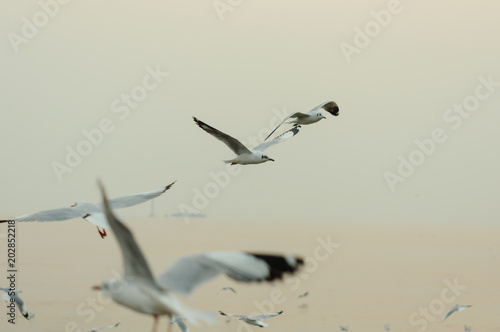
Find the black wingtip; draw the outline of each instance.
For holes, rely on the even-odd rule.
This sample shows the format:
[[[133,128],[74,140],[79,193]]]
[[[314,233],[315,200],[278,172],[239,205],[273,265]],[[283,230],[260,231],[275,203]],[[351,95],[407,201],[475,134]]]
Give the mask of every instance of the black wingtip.
[[[229,316],[221,311],[219,311],[220,314],[225,316]]]
[[[265,261],[269,268],[269,274],[264,280],[268,281],[282,280],[285,274],[292,274],[299,270],[304,264],[304,261],[301,257],[291,256],[269,255],[248,253],[261,260]]]
[[[177,181],[176,179],[175,181],[170,184],[166,186],[163,192],[164,192],[170,189]]]
[[[0,223],[4,223],[12,221],[15,221],[13,220],[0,220]]]

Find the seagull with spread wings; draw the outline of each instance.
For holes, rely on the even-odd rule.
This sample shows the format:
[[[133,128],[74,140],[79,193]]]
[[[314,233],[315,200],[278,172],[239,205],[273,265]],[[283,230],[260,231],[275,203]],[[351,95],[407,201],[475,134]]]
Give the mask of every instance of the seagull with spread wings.
[[[261,327],[261,328],[269,326],[270,325],[264,322],[263,323],[263,319],[272,318],[270,317],[275,317],[283,313],[283,311],[281,311],[274,313],[270,313],[254,315],[249,316],[237,314],[227,314],[221,311],[219,311],[220,314],[224,316],[230,317],[234,317],[238,318],[246,323],[250,325]]]
[[[322,109],[334,116],[339,116],[339,108],[337,104],[333,101],[329,101],[321,104],[317,106],[307,113],[297,112],[293,113],[288,116],[267,136],[265,140],[267,140],[285,121],[289,120],[286,124],[302,125],[306,125],[315,123],[321,120],[327,118],[322,114],[321,109]]]
[[[194,117],[193,118],[196,124],[205,131],[221,141],[229,147],[236,155],[236,157],[230,160],[223,161],[232,165],[238,164],[242,165],[251,164],[259,164],[268,161],[275,161],[264,154],[264,150],[275,144],[282,142],[296,135],[299,131],[301,127],[297,126],[273,139],[273,140],[266,142],[260,144],[251,151],[236,139],[210,126]]]
[[[447,313],[445,317],[441,322],[445,320],[451,315],[455,312],[460,311],[462,311],[466,309],[467,308],[471,307],[473,305],[454,305],[451,310]]]
[[[196,324],[199,319],[209,323],[214,322],[216,316],[211,312],[199,311],[188,308],[174,296],[174,292],[186,295],[191,293],[195,288],[219,275],[224,274],[233,279],[240,282],[271,282],[281,279],[286,273],[294,274],[304,263],[302,258],[286,255],[259,254],[235,251],[219,251],[196,254],[179,258],[166,271],[156,278],[152,274],[148,264],[131,231],[116,217],[112,211],[103,186],[99,183],[103,199],[104,212],[110,227],[121,249],[124,267],[124,274],[122,279],[109,279],[93,289],[102,291],[116,302],[133,310],[153,316],[154,320],[153,331],[156,331],[159,316],[166,315],[172,319],[176,316],[183,317],[188,322]],[[173,324],[169,324],[170,331]]]
[[[60,221],[78,218],[82,218],[97,226],[96,227],[102,239],[106,236],[106,229],[108,226],[106,219],[102,211],[102,203],[96,204],[84,201],[78,201],[69,207],[41,211],[21,216],[8,220],[0,220],[0,224],[11,220],[18,222],[31,222],[36,221],[41,222]],[[173,186],[174,182],[157,190],[121,197],[109,200],[110,206],[114,209],[129,207],[140,204],[160,196]],[[104,230],[100,231],[99,227],[100,227]]]

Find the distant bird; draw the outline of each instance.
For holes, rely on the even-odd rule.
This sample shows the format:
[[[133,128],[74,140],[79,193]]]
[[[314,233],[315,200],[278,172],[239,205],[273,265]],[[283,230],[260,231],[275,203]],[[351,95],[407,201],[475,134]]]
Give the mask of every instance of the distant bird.
[[[234,294],[238,294],[237,293],[234,288],[230,287],[224,287],[219,291],[224,291],[228,290],[234,293]]]
[[[386,331],[390,331],[390,324],[386,324],[384,327]]]
[[[307,290],[306,292],[297,296],[297,298],[303,298],[307,296],[308,296],[309,292]]]
[[[23,291],[17,290],[11,290],[10,288],[6,288],[0,287],[0,290],[2,290],[6,293],[2,293],[2,297],[5,301],[10,302],[13,298],[15,302],[22,315],[28,320],[29,320],[35,316],[33,313],[29,313],[25,303],[20,297],[19,294]]]
[[[448,318],[450,315],[457,311],[462,311],[469,307],[473,306],[471,305],[454,305],[451,310],[447,313],[445,317],[441,322]]]
[[[182,332],[190,332],[190,331],[186,324],[184,323],[185,319],[179,316],[174,316],[173,318],[169,318],[169,323],[172,324],[177,323]]]
[[[131,231],[116,217],[112,211],[103,186],[99,183],[103,201],[103,209],[109,225],[114,234],[122,253],[124,268],[124,275],[121,280],[113,279],[106,280],[99,286],[93,286],[94,290],[101,290],[114,301],[135,311],[152,315],[154,319],[153,331],[156,331],[159,316],[166,315],[170,317],[180,316],[192,323],[202,320],[208,322],[214,322],[215,317],[212,313],[190,309],[180,302],[171,292],[176,292],[187,295],[192,292],[195,288],[221,274],[225,274],[232,279],[242,282],[270,282],[277,279],[282,279],[285,273],[295,273],[304,263],[302,258],[287,255],[283,256],[262,254],[255,254],[235,251],[223,252],[211,252],[181,257],[168,269],[158,277],[154,278],[142,252],[137,244]],[[168,324],[171,332],[172,325]]]
[[[471,326],[464,325],[464,331],[467,332],[471,332]]]
[[[118,323],[106,326],[98,327],[90,330],[87,332],[93,332],[104,329],[108,329],[116,327],[121,323],[119,321]]]
[[[275,313],[271,313],[255,315],[250,316],[235,314],[227,314],[221,311],[219,311],[220,314],[224,316],[230,317],[234,317],[238,318],[246,323],[250,325],[261,327],[261,328],[269,326],[269,324],[263,322],[262,320],[265,319],[277,316],[283,313],[283,311],[280,311]]]
[[[345,326],[339,326],[342,332],[343,331],[347,331],[345,332],[349,331],[349,326],[347,325]]]
[[[194,117],[193,118],[198,126],[228,146],[237,156],[230,160],[223,161],[232,165],[238,164],[242,165],[263,163],[267,161],[275,161],[263,153],[265,149],[273,145],[286,140],[296,135],[299,131],[301,127],[297,126],[286,132],[278,136],[271,141],[262,143],[256,147],[251,151],[236,139],[210,126]]]
[[[60,221],[78,218],[82,218],[90,222],[96,226],[102,239],[106,237],[106,229],[108,226],[106,219],[102,210],[102,203],[96,204],[84,201],[78,201],[69,207],[41,211],[17,217],[11,220],[18,222],[28,222],[37,221],[41,222]],[[161,195],[173,186],[174,182],[160,189],[154,191],[148,192],[116,198],[109,201],[112,208],[116,209],[128,207],[143,203]],[[8,222],[10,220],[0,220],[0,223]],[[102,231],[98,228],[100,227],[104,230]]]
[[[289,124],[293,123],[295,126],[300,125],[304,125],[316,123],[322,119],[326,119],[321,112],[321,108],[334,116],[339,116],[339,108],[337,104],[333,101],[329,101],[321,104],[317,106],[307,113],[296,112],[286,117],[269,135],[265,140],[267,140],[286,120],[291,119],[288,123]]]

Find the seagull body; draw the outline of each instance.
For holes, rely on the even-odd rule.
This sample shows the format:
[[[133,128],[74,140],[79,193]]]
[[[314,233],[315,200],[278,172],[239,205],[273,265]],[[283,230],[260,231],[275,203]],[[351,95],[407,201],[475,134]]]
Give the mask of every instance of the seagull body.
[[[299,131],[301,127],[297,126],[286,132],[278,136],[269,142],[265,142],[260,144],[252,150],[250,150],[246,147],[238,140],[210,126],[194,117],[193,118],[197,125],[204,130],[227,145],[236,155],[236,157],[230,160],[223,161],[232,165],[238,164],[242,165],[263,163],[267,161],[275,161],[264,154],[264,150],[273,145],[286,140],[296,135]]]
[[[118,323],[106,326],[98,327],[90,330],[87,332],[94,332],[100,330],[112,328],[117,327],[120,323],[119,321]]]
[[[261,327],[261,328],[269,326],[269,324],[263,322],[262,320],[265,319],[277,316],[283,313],[283,311],[281,311],[274,313],[261,314],[257,315],[250,316],[235,314],[227,314],[221,311],[219,311],[220,314],[224,316],[230,317],[234,317],[238,318],[246,323],[250,325]]]
[[[101,290],[116,302],[136,311],[154,316],[153,331],[156,331],[159,316],[166,315],[171,318],[178,316],[185,318],[188,322],[196,324],[199,319],[211,323],[216,319],[213,313],[191,309],[182,304],[172,293],[190,294],[195,288],[221,274],[225,274],[232,279],[243,282],[249,282],[272,281],[283,278],[284,274],[296,272],[303,263],[303,259],[296,257],[245,253],[241,252],[211,252],[181,257],[174,264],[158,277],[154,278],[142,252],[136,242],[132,233],[112,212],[103,187],[100,185],[103,201],[104,212],[110,227],[120,247],[124,264],[124,275],[122,279],[110,279],[105,281],[99,286],[94,286],[93,289]]]
[[[338,116],[339,112],[339,108],[337,104],[333,101],[329,101],[321,104],[317,106],[307,113],[297,112],[291,114],[284,119],[269,135],[265,140],[266,140],[284,123],[288,120],[287,124],[302,125],[306,125],[315,123],[321,120],[326,118],[321,111],[322,109],[326,111],[334,116]]]
[[[451,310],[447,313],[445,317],[441,322],[448,318],[450,315],[457,311],[462,311],[469,307],[473,306],[471,305],[454,305]]]
[[[90,222],[96,226],[102,239],[106,236],[106,230],[109,226],[103,211],[102,203],[96,204],[85,201],[78,201],[69,207],[41,211],[17,217],[11,220],[18,222],[28,222],[37,221],[42,222],[67,220],[77,218],[82,218]],[[148,192],[116,198],[109,201],[112,208],[115,209],[123,208],[133,206],[145,202],[161,195],[171,187],[175,182],[160,189]],[[0,220],[0,223],[10,221],[8,220]],[[102,232],[99,228],[103,228]]]
[[[471,326],[464,325],[464,331],[467,332],[471,332]]]
[[[390,331],[390,324],[386,324],[384,327],[386,331]]]
[[[28,320],[29,320],[34,317],[34,313],[29,313],[25,303],[19,296],[19,293],[22,291],[16,290],[11,290],[10,288],[6,288],[0,287],[0,290],[2,290],[6,293],[2,293],[2,297],[5,301],[9,302],[13,299],[23,316]]]
[[[347,325],[345,326],[339,326],[342,332],[343,331],[347,331],[345,332],[349,331],[349,326]]]

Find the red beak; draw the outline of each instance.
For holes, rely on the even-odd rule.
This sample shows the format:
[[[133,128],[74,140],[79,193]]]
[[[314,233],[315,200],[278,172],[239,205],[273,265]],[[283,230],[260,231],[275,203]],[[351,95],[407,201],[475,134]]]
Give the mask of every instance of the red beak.
[[[272,161],[274,162],[275,160],[270,158],[267,160]]]
[[[92,289],[95,290],[101,290],[101,287],[97,285],[95,286],[93,286]]]

